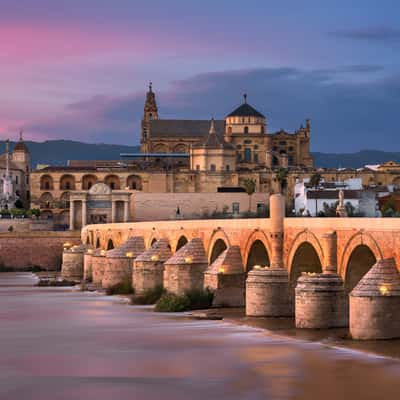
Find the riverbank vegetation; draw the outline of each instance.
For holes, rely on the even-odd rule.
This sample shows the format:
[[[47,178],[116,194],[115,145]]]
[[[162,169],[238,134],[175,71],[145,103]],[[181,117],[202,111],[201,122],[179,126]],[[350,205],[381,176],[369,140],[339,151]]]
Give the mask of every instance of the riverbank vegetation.
[[[205,290],[194,290],[186,291],[184,295],[179,295],[167,292],[164,293],[156,304],[155,307],[155,311],[160,312],[180,312],[193,310],[206,309],[211,308],[213,299],[214,296],[212,292],[207,289]]]

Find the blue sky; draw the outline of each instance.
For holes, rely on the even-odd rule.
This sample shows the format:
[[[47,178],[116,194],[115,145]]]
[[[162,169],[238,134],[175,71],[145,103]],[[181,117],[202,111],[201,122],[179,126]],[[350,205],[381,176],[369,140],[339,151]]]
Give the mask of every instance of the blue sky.
[[[131,0],[22,0],[18,2],[0,0],[0,123],[0,137],[16,137],[19,129],[23,128],[28,139],[40,140],[61,138],[95,142],[134,144],[139,143],[140,125],[145,91],[149,80],[153,80],[161,118],[222,118],[241,102],[242,94],[247,91],[249,102],[266,115],[270,132],[280,129],[295,130],[308,116],[312,122],[312,151],[348,152],[366,149],[400,150],[400,142],[396,119],[400,105],[400,11],[396,1],[267,1],[255,0],[237,1],[215,0],[191,1],[175,0],[146,2]]]

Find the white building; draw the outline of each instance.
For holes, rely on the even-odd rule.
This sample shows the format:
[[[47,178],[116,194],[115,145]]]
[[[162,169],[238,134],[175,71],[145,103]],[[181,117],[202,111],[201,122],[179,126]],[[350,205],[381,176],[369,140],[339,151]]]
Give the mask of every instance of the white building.
[[[365,216],[376,217],[376,197],[375,192],[371,191],[363,190],[361,178],[353,178],[340,182],[327,182],[321,181],[317,188],[313,187],[309,184],[309,179],[299,182],[295,184],[294,196],[295,210],[296,215],[311,216],[316,216],[320,212],[324,212],[327,206],[334,208],[339,199],[339,192],[343,189],[344,197],[344,204],[350,204],[356,213],[361,213]]]

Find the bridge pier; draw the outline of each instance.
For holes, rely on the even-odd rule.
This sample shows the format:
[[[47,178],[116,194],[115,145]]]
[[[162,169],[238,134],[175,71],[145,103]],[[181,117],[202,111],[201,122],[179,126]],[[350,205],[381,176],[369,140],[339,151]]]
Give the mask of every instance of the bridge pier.
[[[87,248],[85,244],[80,244],[82,245],[73,246],[70,248],[65,248],[63,251],[62,262],[61,275],[63,279],[74,281],[82,281],[83,277],[84,254]]]
[[[139,255],[134,261],[132,272],[132,282],[136,294],[142,294],[147,290],[153,289],[159,286],[163,286],[164,264],[172,255],[168,239],[162,239],[153,244],[150,249]]]
[[[118,248],[108,251],[106,257],[106,261],[104,270],[104,274],[102,278],[102,288],[106,289],[114,287],[127,281],[129,281],[132,286],[132,267],[134,258],[145,251],[144,237],[140,236],[136,236],[130,238]]]
[[[85,252],[84,257],[84,261],[83,276],[83,280],[86,282],[91,282],[93,278],[92,273],[92,256],[94,252],[94,250],[90,248]]]
[[[284,197],[280,194],[270,195],[270,207],[271,229],[270,239],[271,243],[271,265],[267,268],[261,268],[250,270],[246,283],[246,315],[250,316],[267,317],[287,317],[293,315],[293,304],[288,274],[283,265],[283,251],[284,229],[285,206]]]
[[[323,235],[322,242],[324,258],[322,267],[323,273],[319,274],[312,273],[310,274],[304,273],[299,277],[295,291],[295,320],[297,328],[321,329],[325,328],[344,327],[348,326],[348,301],[345,295],[343,281],[337,273],[337,237],[336,232],[330,232]]]
[[[353,339],[364,340],[389,339],[400,338],[400,275],[397,270],[395,262],[393,258],[379,260],[361,280],[350,294],[350,333]]]
[[[176,294],[181,295],[190,290],[202,290],[204,282],[204,272],[208,266],[208,262],[202,240],[198,238],[194,238],[180,249],[169,259],[164,264],[164,286],[167,291]]]
[[[244,307],[244,301],[245,277],[243,264],[239,246],[230,246],[211,264],[204,274],[204,288],[210,290],[214,293],[213,306],[218,307]]]
[[[92,253],[92,280],[93,284],[100,287],[102,283],[106,261],[106,252],[107,251],[99,249]]]

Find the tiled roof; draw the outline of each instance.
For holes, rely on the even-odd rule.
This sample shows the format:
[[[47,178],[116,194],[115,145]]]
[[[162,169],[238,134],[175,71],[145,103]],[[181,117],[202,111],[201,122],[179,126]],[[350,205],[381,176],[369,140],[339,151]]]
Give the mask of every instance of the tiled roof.
[[[247,103],[245,102],[228,115],[227,117],[238,116],[242,117],[246,116],[246,117],[250,116],[257,117],[265,118],[265,116],[258,111]]]
[[[172,255],[168,239],[161,238],[151,246],[151,248],[139,255],[134,261],[149,261],[147,262],[155,261],[159,261],[164,262],[169,259]]]
[[[123,258],[127,257],[131,258],[135,258],[139,255],[145,251],[145,245],[144,240],[142,236],[136,236],[130,238],[119,247],[108,251],[106,256],[109,258]],[[127,253],[131,253],[128,257]]]
[[[202,240],[198,238],[194,238],[176,252],[174,256],[173,256],[164,263],[170,265],[183,264],[190,264],[203,263],[207,264],[208,262],[204,248]]]
[[[230,246],[210,265],[206,272],[208,273],[239,274],[244,272],[242,259],[239,246]]]
[[[310,199],[339,199],[339,190],[308,190],[307,193],[307,198]],[[344,190],[344,199],[356,199],[360,198],[361,194],[361,190]]]
[[[165,137],[184,137],[203,138],[207,136],[209,132],[210,124],[210,120],[176,120],[159,119],[157,120],[149,120],[150,128],[150,138]],[[214,120],[217,135],[223,137],[225,130],[225,120]]]
[[[349,295],[355,297],[375,297],[400,296],[400,275],[396,267],[395,259],[393,258],[379,260],[360,281]]]

